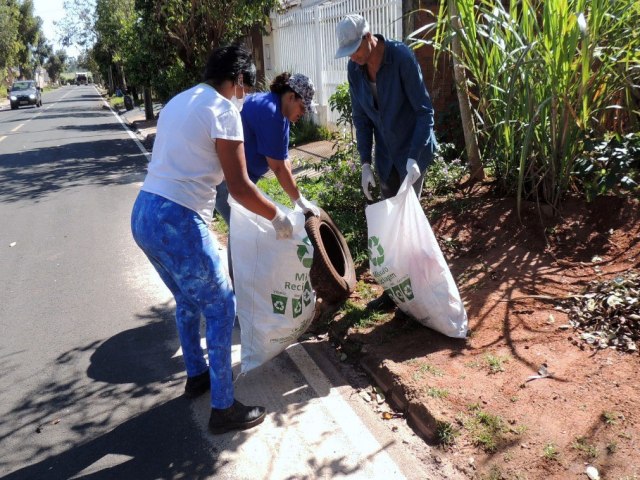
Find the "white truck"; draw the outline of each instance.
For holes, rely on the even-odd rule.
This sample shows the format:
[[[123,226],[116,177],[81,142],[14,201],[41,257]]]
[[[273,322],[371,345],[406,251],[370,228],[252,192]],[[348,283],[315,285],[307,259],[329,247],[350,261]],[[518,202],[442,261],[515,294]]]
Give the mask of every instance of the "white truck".
[[[87,85],[88,83],[88,79],[89,77],[87,72],[76,72],[76,74],[75,81],[76,85]]]

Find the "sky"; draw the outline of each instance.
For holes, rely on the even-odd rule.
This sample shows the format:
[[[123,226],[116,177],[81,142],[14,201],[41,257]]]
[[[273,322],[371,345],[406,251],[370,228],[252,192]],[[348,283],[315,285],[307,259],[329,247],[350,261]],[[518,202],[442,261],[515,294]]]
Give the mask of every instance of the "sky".
[[[64,47],[56,41],[58,36],[53,21],[60,20],[65,16],[65,11],[63,7],[63,0],[33,0],[35,15],[41,17],[43,21],[42,29],[49,43],[53,44],[54,51],[64,48],[69,56],[77,57],[80,52],[76,46]]]

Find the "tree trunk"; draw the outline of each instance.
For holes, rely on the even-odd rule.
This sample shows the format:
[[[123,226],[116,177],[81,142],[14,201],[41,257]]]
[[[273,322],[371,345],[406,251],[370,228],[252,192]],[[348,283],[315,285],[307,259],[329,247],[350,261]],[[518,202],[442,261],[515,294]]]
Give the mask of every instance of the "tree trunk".
[[[125,77],[124,68],[122,64],[118,64],[117,66],[120,74],[120,77],[122,81],[121,87],[123,92],[124,95],[128,92],[126,79]]]
[[[109,92],[112,96],[115,91],[114,82],[113,77],[112,66],[110,63],[109,68],[109,72],[108,70],[109,77],[108,82],[109,80]]]
[[[154,118],[153,104],[152,101],[151,88],[145,85],[144,89],[144,93],[145,115],[145,120],[153,120]]]
[[[463,66],[459,65],[457,58],[461,58],[462,52],[459,39],[457,34],[453,37],[452,46],[454,54],[453,61],[454,75],[464,135],[467,154],[471,172],[471,176],[470,180],[484,180],[484,173],[480,153],[477,142],[475,128],[467,86],[465,71]],[[449,12],[453,28],[458,33],[461,28],[459,14],[457,9],[456,0],[448,0]]]

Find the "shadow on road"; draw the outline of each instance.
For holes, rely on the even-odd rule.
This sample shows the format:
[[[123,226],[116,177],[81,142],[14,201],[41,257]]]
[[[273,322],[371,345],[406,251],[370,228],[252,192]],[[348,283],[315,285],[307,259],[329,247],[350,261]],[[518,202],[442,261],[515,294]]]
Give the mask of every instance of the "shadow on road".
[[[153,408],[121,424],[114,429],[90,441],[74,446],[59,454],[5,476],[4,480],[85,478],[86,479],[134,479],[183,478],[193,479],[210,478],[216,471],[216,458],[206,462],[198,462],[197,459],[207,458],[205,442],[184,441],[199,436],[198,431],[191,417],[186,398],[177,398]],[[200,445],[201,452],[194,451],[194,447]]]
[[[66,378],[35,386],[25,394],[22,402],[0,421],[2,432],[0,444],[16,438],[22,439],[22,448],[10,460],[0,459],[0,471],[20,467],[3,477],[4,480],[31,479],[136,479],[179,478],[198,479],[213,478],[230,460],[224,453],[241,451],[252,432],[232,432],[207,441],[202,438],[203,424],[208,416],[209,406],[206,395],[197,400],[194,419],[194,404],[181,396],[184,374],[183,360],[175,355],[179,345],[175,328],[173,301],[155,306],[136,316],[145,324],[117,334],[104,341],[96,341],[65,352],[56,359],[56,368],[71,372]],[[277,430],[270,436],[286,438],[291,427],[304,432],[303,418],[313,399],[329,395],[329,390],[316,391],[311,388],[287,355],[283,353],[265,365],[249,373],[237,390],[242,400],[253,401],[257,391],[268,391],[267,397],[277,399],[275,408],[268,412]],[[304,463],[314,474],[289,478],[317,478],[357,472],[361,467],[350,463],[343,451],[330,458],[321,459],[312,454]],[[283,373],[298,389],[274,380],[272,367]],[[321,446],[330,440],[330,430],[318,437],[308,439],[310,444]],[[89,354],[90,360],[85,377],[74,373],[74,367],[85,362]],[[166,399],[174,391],[175,398]],[[143,412],[135,415],[142,405]],[[35,458],[40,460],[27,466]]]
[[[83,185],[106,185],[130,183],[132,174],[142,174],[146,171],[147,161],[136,145],[128,138],[117,139],[97,140],[73,143],[52,147],[38,148],[0,155],[0,202],[10,203],[25,199],[38,200],[52,193]],[[121,128],[118,124],[108,124],[101,129],[97,126],[86,127],[86,131],[108,131]],[[85,131],[84,126],[72,127]]]
[[[147,324],[120,333],[103,342],[97,341],[64,353],[56,359],[57,368],[70,370],[92,351],[87,375],[93,382],[72,374],[67,381],[39,385],[25,393],[23,402],[1,421],[3,433],[0,443],[14,436],[25,437],[23,448],[18,455],[23,465],[35,457],[45,459],[10,473],[3,479],[68,479],[72,477],[97,479],[130,478],[134,479],[185,478],[194,479],[210,477],[215,473],[216,458],[212,459],[195,423],[187,400],[179,396],[132,417],[127,409],[135,401],[139,405],[142,397],[151,399],[169,388],[180,393],[184,374],[181,357],[173,357],[179,345],[175,331],[173,306],[160,305],[139,316]],[[63,434],[65,438],[76,438],[60,445],[53,442],[58,429],[71,430],[73,435]],[[62,445],[65,450],[61,453],[52,453]],[[0,466],[11,467],[4,458]],[[129,418],[122,422],[122,415]]]
[[[68,113],[59,113],[61,114],[47,113],[43,114],[38,117],[39,120],[56,119],[58,118],[63,119],[69,119],[70,117],[74,119],[81,118],[108,118],[112,117],[112,113],[109,111],[105,111],[101,109],[94,109],[97,111],[74,111],[71,115]],[[56,110],[51,110],[52,113]]]

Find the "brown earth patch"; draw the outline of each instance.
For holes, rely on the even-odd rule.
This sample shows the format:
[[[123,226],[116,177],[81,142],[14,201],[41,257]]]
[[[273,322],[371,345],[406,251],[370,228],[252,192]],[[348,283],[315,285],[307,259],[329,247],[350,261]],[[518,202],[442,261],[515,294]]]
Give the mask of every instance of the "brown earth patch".
[[[466,305],[471,333],[466,340],[450,339],[418,324],[396,310],[372,327],[355,328],[338,315],[329,321],[330,333],[350,359],[356,360],[385,388],[387,396],[431,444],[441,439],[452,441],[441,449],[468,478],[543,479],[585,478],[586,465],[594,465],[605,479],[640,479],[640,354],[588,346],[570,323],[561,301],[569,296],[583,293],[591,281],[610,279],[640,266],[640,204],[637,198],[602,197],[589,204],[575,198],[566,202],[559,218],[541,220],[534,204],[524,204],[520,223],[513,200],[492,197],[485,189],[450,199],[423,203]],[[526,381],[544,366],[551,376]],[[367,271],[358,276],[380,293]],[[350,300],[363,305],[367,301],[356,294]]]

